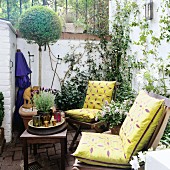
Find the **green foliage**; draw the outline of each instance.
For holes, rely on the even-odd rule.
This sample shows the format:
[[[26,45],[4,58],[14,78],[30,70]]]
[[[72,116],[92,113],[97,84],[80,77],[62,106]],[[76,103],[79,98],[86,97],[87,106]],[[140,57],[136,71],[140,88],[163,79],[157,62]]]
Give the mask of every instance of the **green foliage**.
[[[146,21],[144,17],[141,22],[138,22],[138,20],[133,20],[131,25],[134,27],[138,26],[140,28],[139,35],[139,40],[133,44],[138,45],[138,51],[134,53],[136,53],[140,51],[142,52],[142,60],[141,58],[139,62],[135,57],[135,61],[132,65],[134,69],[135,68],[140,72],[145,69],[143,73],[143,78],[142,82],[144,82],[144,87],[142,88],[148,90],[146,91],[151,91],[164,96],[169,97],[169,74],[170,70],[169,63],[169,53],[168,56],[162,56],[162,51],[161,51],[159,46],[164,45],[165,41],[169,42],[170,40],[170,24],[169,19],[168,12],[170,8],[170,1],[166,0],[161,0],[159,8],[155,11],[156,15],[159,15],[158,27],[159,33],[158,35],[157,30],[153,29],[151,22]],[[170,131],[170,119],[169,122],[167,126],[163,136],[161,140],[163,144],[167,145],[167,147],[170,143],[170,137],[169,139]],[[144,7],[145,3],[144,1],[143,3],[143,7]],[[150,62],[153,60],[153,63]]]
[[[98,35],[105,32],[105,36],[107,32],[107,36],[108,35],[109,25],[109,21],[108,23],[109,17],[109,5],[108,1],[98,0],[99,1],[90,0],[84,1],[86,0],[77,0],[79,1],[73,0],[68,0],[69,11],[73,14],[75,24],[78,25],[84,26],[85,32],[93,34]],[[107,29],[104,28],[108,27],[107,28]],[[87,5],[86,3],[87,1]],[[104,9],[106,10],[103,10]]]
[[[87,81],[81,80],[79,80],[75,77],[69,81],[67,81],[62,85],[61,90],[62,91],[58,91],[58,93],[56,95],[55,101],[57,108],[62,109],[60,110],[64,110],[75,109],[82,108],[84,101],[86,90],[87,85]]]
[[[146,71],[144,74],[144,77],[147,81],[147,86],[146,84],[145,89],[149,92],[154,91],[154,89],[155,89],[153,84],[154,82],[154,78],[151,76],[150,72]]]
[[[134,99],[137,95],[135,91],[133,91],[131,86],[130,86],[129,82],[121,82],[123,83],[119,85],[121,86],[117,88],[116,95],[116,101],[119,102],[124,102],[122,101],[127,100],[129,99],[134,100]]]
[[[40,111],[45,112],[49,112],[49,110],[52,109],[50,108],[54,106],[54,103],[55,95],[51,93],[53,92],[48,91],[50,92],[44,91],[40,91],[39,94],[34,94],[33,98],[33,102],[35,105],[37,110]]]
[[[71,18],[75,25],[82,26],[83,26],[85,31],[89,33],[98,34],[99,32],[103,32],[103,27],[107,25],[107,32],[108,34],[109,26],[109,5],[108,1],[98,0],[99,1],[87,0],[88,1],[82,0],[77,0],[79,1],[73,0],[67,0],[67,16],[65,9],[66,5],[66,1],[61,0],[57,0],[57,4],[55,6],[54,0],[46,0],[47,3],[45,5],[49,7],[54,11],[55,9],[64,21],[67,18]],[[29,0],[22,0],[21,9],[20,8],[20,1],[18,0],[8,0],[8,6],[7,4],[7,0],[1,0],[0,13],[0,18],[9,19],[10,22],[17,28],[18,28],[18,20],[21,14],[22,13],[23,13],[33,5],[33,6],[40,5],[38,6],[43,5],[43,1],[41,0],[34,0],[33,3]]]
[[[126,116],[130,109],[134,101],[133,99],[127,99],[122,102],[116,101],[118,102],[111,101],[111,103],[109,104],[107,103],[103,106],[102,111],[103,112],[98,112],[96,118],[96,120],[100,120],[101,122],[105,122],[109,124],[110,127],[115,127],[113,126],[121,125],[126,117]]]
[[[170,144],[170,119],[164,132],[163,138],[162,136],[161,142],[167,146],[169,146]]]
[[[106,79],[109,80],[113,80],[113,77],[117,82],[122,82],[130,78],[130,71],[128,67],[129,62],[128,57],[126,53],[127,50],[131,41],[130,36],[130,28],[129,30],[130,25],[129,21],[130,13],[133,10],[134,4],[132,6],[131,2],[129,5],[125,2],[121,2],[116,1],[116,11],[113,18],[113,21],[111,22],[112,26],[111,42],[110,42],[105,38],[106,34],[105,33],[101,33],[100,32],[99,37],[101,37],[100,46],[101,48],[100,53],[102,61],[101,67],[104,72],[103,74]],[[105,30],[108,27],[104,27]]]
[[[169,97],[168,91],[169,77],[169,69],[170,71],[169,62],[169,56],[162,56],[162,51],[160,51],[160,46],[164,44],[166,40],[168,43],[169,41],[170,34],[169,29],[169,23],[168,11],[170,7],[170,5],[169,1],[163,0],[159,3],[161,4],[160,8],[158,8],[156,12],[157,14],[161,13],[158,28],[160,30],[160,34],[156,34],[158,32],[150,27],[150,22],[148,22],[144,17],[141,22],[138,22],[138,24],[134,24],[134,19],[132,26],[137,26],[140,28],[139,35],[139,40],[133,44],[138,45],[138,50],[136,54],[140,52],[141,50],[142,54],[142,59],[138,59],[138,60],[134,59],[134,63],[132,64],[133,68],[137,68],[138,70],[136,71],[141,72],[143,68],[145,71],[143,74],[144,87],[142,88],[144,89]],[[144,7],[144,2],[143,5]],[[139,84],[140,86],[140,81]]]
[[[0,126],[2,126],[2,122],[4,117],[4,98],[2,92],[0,92]]]
[[[19,30],[22,35],[22,37],[26,39],[32,43],[37,43],[40,47],[47,44],[56,42],[59,38],[61,34],[61,25],[60,20],[56,13],[48,8],[43,6],[36,6],[27,10],[21,17],[19,21]]]
[[[118,87],[116,94],[116,102],[112,101],[111,104],[103,106],[102,112],[97,114],[98,119],[101,121],[105,121],[109,123],[111,127],[113,127],[117,125],[122,124],[122,123],[126,117],[127,111],[128,113],[137,95],[132,89],[128,82],[125,82],[121,84],[120,87]]]
[[[98,16],[103,22],[102,29],[101,29],[95,33],[100,37],[100,42],[96,44],[96,41],[87,41],[84,48],[84,51],[76,53],[76,47],[72,47],[69,53],[65,56],[63,61],[68,64],[68,70],[65,75],[63,80],[60,82],[65,82],[65,80],[69,79],[69,82],[64,83],[61,83],[61,91],[56,97],[56,104],[64,110],[75,108],[80,108],[82,105],[88,80],[103,80],[110,81],[115,80],[121,83],[120,88],[121,86],[122,92],[120,92],[117,99],[123,101],[127,98],[127,94],[131,94],[130,82],[131,80],[130,71],[128,67],[128,56],[126,55],[126,51],[128,48],[131,41],[129,37],[129,22],[123,22],[129,19],[131,7],[126,5],[121,10],[119,4],[118,9],[112,24],[113,26],[113,32],[111,36],[111,42],[106,36],[108,32],[108,27],[107,22],[104,22],[102,14]],[[87,60],[85,61],[82,59],[84,55],[87,55]],[[81,90],[75,91],[75,89],[83,89]],[[74,74],[74,78],[70,79]],[[100,0],[98,3],[102,3]],[[126,84],[126,86],[123,85]]]
[[[25,10],[31,6],[30,0],[24,0],[24,1],[22,0],[22,7],[21,11],[20,10],[20,5],[18,0],[8,0],[8,7],[7,4],[7,0],[1,0],[0,13],[0,18],[3,18],[8,20],[8,18],[10,22],[16,27],[18,26],[18,20],[20,16],[20,11],[21,12],[24,12]]]

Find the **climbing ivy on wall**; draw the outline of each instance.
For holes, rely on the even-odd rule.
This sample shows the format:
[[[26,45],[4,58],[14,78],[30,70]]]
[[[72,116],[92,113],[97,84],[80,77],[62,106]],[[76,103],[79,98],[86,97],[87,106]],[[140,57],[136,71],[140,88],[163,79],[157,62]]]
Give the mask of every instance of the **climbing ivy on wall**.
[[[146,20],[144,16],[141,16],[140,9],[144,9],[144,4],[139,6],[136,2],[128,1],[121,1],[115,0],[116,8],[116,12],[113,19],[112,24],[112,32],[110,36],[111,38],[109,41],[106,35],[108,32],[107,28],[103,28],[103,32],[98,32],[98,36],[101,38],[99,43],[91,41],[87,41],[83,52],[79,53],[76,53],[76,47],[72,47],[72,52],[66,55],[63,62],[67,63],[69,65],[68,70],[65,75],[64,79],[60,79],[61,83],[61,87],[74,73],[75,76],[70,80],[72,81],[76,80],[76,85],[80,84],[77,82],[83,80],[83,90],[88,80],[114,80],[125,83],[130,84],[132,76],[132,69],[140,73],[144,77],[141,81],[145,83],[144,88],[149,91],[153,91],[167,96],[167,77],[170,72],[170,65],[164,63],[162,57],[159,53],[159,48],[162,41],[165,40],[169,41],[169,18],[166,14],[166,9],[169,8],[169,1],[165,0],[162,0],[161,8],[156,10],[162,10],[162,15],[160,16],[160,20],[159,24],[160,28],[160,35],[157,35],[150,27],[150,22]],[[129,49],[129,45],[130,43],[139,47],[142,51],[141,58],[137,58],[137,51],[131,55],[127,54],[127,49]],[[140,27],[139,38],[136,42],[131,41],[130,32],[135,27]],[[89,57],[83,64],[82,59],[85,54]],[[155,75],[151,74],[151,69],[155,69],[154,70]],[[84,64],[87,66],[86,70],[82,69]],[[150,58],[152,58],[154,62],[150,63]],[[99,57],[97,60],[96,56],[96,52]],[[137,77],[140,75],[138,73]],[[169,56],[166,57],[169,59]]]
[[[139,79],[139,82],[144,82],[144,84],[143,88],[147,90],[148,91],[152,91],[165,96],[169,97],[170,95],[169,91],[170,75],[170,53],[167,54],[167,56],[163,56],[161,51],[160,48],[162,44],[164,44],[168,45],[168,44],[170,40],[170,19],[168,14],[170,9],[170,1],[168,0],[161,0],[160,5],[155,11],[156,12],[154,16],[159,16],[158,26],[159,26],[158,30],[156,30],[152,29],[151,24],[152,26],[152,21],[147,21],[144,16],[140,16],[142,15],[140,11],[139,10],[137,14],[138,15],[134,14],[136,16],[132,22],[131,20],[131,26],[132,28],[136,27],[140,28],[138,41],[132,42],[132,44],[137,46],[138,47],[138,51],[136,51],[131,55],[132,63],[131,63],[134,71],[135,79],[135,80]],[[167,126],[162,139],[161,140],[162,143],[168,146],[169,146],[170,141],[169,137],[170,131],[170,121]],[[143,5],[139,8],[144,9],[145,2],[143,2]],[[136,76],[135,72],[140,72]]]
[[[139,76],[139,81],[145,82],[143,88],[149,91],[151,91],[167,96],[169,96],[168,89],[170,70],[169,60],[170,58],[169,54],[165,57],[166,56],[162,56],[162,52],[160,50],[161,45],[166,42],[168,43],[170,39],[169,24],[169,20],[168,13],[170,6],[170,2],[166,0],[162,0],[160,3],[161,5],[154,11],[156,11],[156,15],[161,17],[160,18],[158,23],[159,29],[159,33],[158,30],[156,30],[152,29],[151,24],[152,26],[152,21],[147,21],[144,16],[141,17],[142,14],[139,11],[138,16],[138,17],[142,18],[140,21],[136,18],[137,19],[132,21],[132,27],[136,27],[136,25],[139,29],[140,27],[139,38],[136,42],[131,42],[138,47],[138,51],[135,52],[132,56],[133,62],[132,60],[132,64],[133,68],[140,74],[137,74],[137,79]],[[140,55],[139,53],[139,49],[140,49],[142,53]],[[144,3],[143,1],[143,7],[142,7],[144,10]],[[138,53],[138,58],[136,58],[136,57]]]

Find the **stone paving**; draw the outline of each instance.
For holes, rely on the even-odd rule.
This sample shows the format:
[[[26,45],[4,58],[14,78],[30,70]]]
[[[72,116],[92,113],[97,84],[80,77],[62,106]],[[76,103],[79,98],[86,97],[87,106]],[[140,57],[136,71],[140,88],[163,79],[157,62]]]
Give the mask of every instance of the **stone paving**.
[[[29,159],[29,163],[37,162],[43,167],[39,169],[42,170],[59,170],[60,168],[60,155],[61,151],[60,149],[60,145],[59,143],[57,144],[43,144],[38,146],[38,151],[37,149],[38,154],[35,156],[34,157],[33,152],[30,148],[30,145],[29,148],[28,153],[29,153],[28,157]],[[23,161],[22,148],[22,144],[19,138],[14,132],[12,143],[6,143],[5,148],[4,146],[3,152],[0,156],[0,170],[23,170]],[[66,167],[65,170],[71,170],[74,162],[74,157],[70,154],[73,153],[68,150],[68,152],[65,159],[66,163],[65,162]],[[68,148],[70,144],[73,138],[73,130],[69,130],[68,132],[67,141],[67,146]]]

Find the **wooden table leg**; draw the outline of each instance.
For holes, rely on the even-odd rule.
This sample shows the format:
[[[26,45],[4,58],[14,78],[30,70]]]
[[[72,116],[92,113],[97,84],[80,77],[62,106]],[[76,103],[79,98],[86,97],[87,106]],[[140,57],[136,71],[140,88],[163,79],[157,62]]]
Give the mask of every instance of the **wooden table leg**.
[[[33,144],[33,151],[34,157],[37,153],[37,144]]]
[[[65,149],[66,143],[65,145],[66,140],[65,139],[61,139],[60,141],[61,147],[61,170],[65,170],[65,151],[66,153]]]
[[[65,142],[65,154],[67,154],[67,137],[66,135]]]
[[[24,170],[28,170],[28,154],[27,143],[27,139],[23,139],[23,149],[24,163]]]

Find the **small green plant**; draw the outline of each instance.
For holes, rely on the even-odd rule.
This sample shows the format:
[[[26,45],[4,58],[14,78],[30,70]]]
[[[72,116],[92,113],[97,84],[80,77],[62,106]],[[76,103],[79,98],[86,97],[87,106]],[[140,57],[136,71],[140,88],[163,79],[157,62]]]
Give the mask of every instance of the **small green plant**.
[[[105,122],[109,124],[109,127],[113,127],[119,125],[121,125],[126,117],[126,116],[130,109],[133,103],[133,100],[129,99],[128,100],[124,100],[124,102],[119,102],[111,101],[111,103],[109,104],[106,102],[102,109],[102,112],[98,112],[96,118],[96,120],[101,120],[99,121]]]
[[[0,126],[2,126],[2,122],[4,117],[4,97],[1,91],[0,93]]]
[[[86,89],[87,83],[83,82],[79,83],[76,81],[79,81],[74,79],[74,82],[73,80],[68,82],[68,81],[62,85],[61,90],[62,91],[58,91],[56,95],[55,101],[57,108],[62,110],[77,109],[82,107],[84,101]]]
[[[34,94],[33,98],[33,102],[35,106],[38,111],[47,112],[49,112],[52,106],[53,108],[54,104],[55,95],[51,93],[53,92],[49,91],[40,91],[39,94]]]

